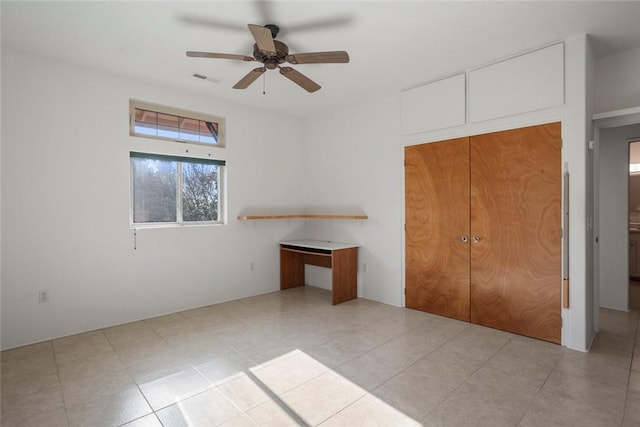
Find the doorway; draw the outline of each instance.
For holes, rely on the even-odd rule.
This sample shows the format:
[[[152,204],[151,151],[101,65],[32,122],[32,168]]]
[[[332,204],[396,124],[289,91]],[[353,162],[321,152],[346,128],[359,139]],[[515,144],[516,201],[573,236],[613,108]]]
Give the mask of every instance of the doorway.
[[[637,259],[633,256],[636,249],[640,250],[640,246],[632,246],[630,224],[635,217],[634,210],[640,207],[640,202],[631,201],[629,194],[631,181],[629,172],[630,154],[630,142],[640,135],[640,120],[633,121],[623,120],[619,122],[596,123],[597,156],[595,160],[597,182],[594,182],[595,200],[595,228],[594,271],[597,282],[595,313],[600,307],[624,311],[630,310],[630,269],[636,267],[631,261]],[[634,202],[637,206],[633,207]]]
[[[640,137],[637,138],[633,137],[629,144],[629,185],[628,189],[629,223],[629,275],[628,306],[630,310],[635,310],[640,311],[640,209]]]

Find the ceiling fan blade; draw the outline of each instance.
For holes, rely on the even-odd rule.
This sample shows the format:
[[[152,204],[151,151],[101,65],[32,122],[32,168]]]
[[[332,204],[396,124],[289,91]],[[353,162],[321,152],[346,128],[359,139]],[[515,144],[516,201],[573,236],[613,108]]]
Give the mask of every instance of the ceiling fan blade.
[[[256,68],[251,71],[233,86],[234,89],[245,89],[255,81],[259,77],[266,71],[266,68],[262,67],[260,68]]]
[[[213,18],[204,18],[197,16],[187,16],[185,15],[180,18],[182,22],[193,25],[214,29],[219,29],[233,31],[238,32],[245,31],[245,27],[244,23],[237,23],[228,21],[220,20]]]
[[[257,45],[260,50],[270,53],[275,54],[276,50],[271,31],[270,29],[262,26],[251,24],[247,24]]]
[[[349,25],[354,20],[352,16],[348,15],[339,15],[339,16],[320,18],[304,22],[289,24],[286,28],[288,32],[295,32],[297,33],[305,31],[311,31],[334,28]]]
[[[328,51],[326,52],[316,52],[292,54],[286,57],[287,62],[294,64],[323,63],[349,63],[349,54],[345,51]]]
[[[251,61],[255,61],[255,58],[249,56],[233,54],[216,53],[204,52],[191,51],[187,51],[185,56],[191,57],[206,58],[229,59],[234,60]]]
[[[281,74],[309,92],[314,92],[320,89],[322,87],[301,73],[294,69],[290,67],[280,67],[280,74]]]

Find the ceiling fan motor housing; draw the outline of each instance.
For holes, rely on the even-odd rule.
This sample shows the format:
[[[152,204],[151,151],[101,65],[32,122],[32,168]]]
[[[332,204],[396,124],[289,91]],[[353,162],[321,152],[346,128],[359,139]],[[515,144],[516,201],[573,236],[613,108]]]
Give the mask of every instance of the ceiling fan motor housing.
[[[258,48],[257,44],[254,44],[253,56],[257,60],[263,63],[267,69],[275,69],[278,64],[284,63],[289,53],[289,50],[287,45],[277,40],[273,40],[276,50],[275,56],[273,53],[263,51]]]

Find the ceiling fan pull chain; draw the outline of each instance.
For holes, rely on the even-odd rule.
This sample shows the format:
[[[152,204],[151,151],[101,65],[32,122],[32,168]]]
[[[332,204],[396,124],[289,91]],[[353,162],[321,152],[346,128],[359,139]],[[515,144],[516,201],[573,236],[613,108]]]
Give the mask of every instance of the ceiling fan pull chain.
[[[266,73],[263,73],[263,95],[266,95]]]

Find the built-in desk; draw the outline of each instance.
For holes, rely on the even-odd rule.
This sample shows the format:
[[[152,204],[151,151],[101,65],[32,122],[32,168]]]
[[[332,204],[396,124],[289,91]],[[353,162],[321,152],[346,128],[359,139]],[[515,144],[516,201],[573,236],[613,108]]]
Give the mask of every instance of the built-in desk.
[[[357,259],[358,245],[354,244],[315,240],[292,240],[279,242],[280,246],[280,262],[281,290],[305,285],[305,264],[315,265],[332,269],[332,304],[337,304],[357,298]]]

